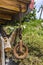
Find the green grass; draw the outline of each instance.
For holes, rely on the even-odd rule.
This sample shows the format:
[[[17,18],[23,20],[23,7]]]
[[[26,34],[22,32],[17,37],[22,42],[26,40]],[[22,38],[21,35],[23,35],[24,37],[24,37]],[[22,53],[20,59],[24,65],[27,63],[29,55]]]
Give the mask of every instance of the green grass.
[[[24,24],[22,25],[27,27],[23,30],[23,39],[26,44],[27,44],[29,51],[29,55],[33,56],[34,58],[34,56],[40,58],[41,58],[42,62],[43,60],[43,26],[40,24],[43,23],[43,21],[41,20],[33,20],[35,21],[26,22],[22,23]],[[41,63],[41,65],[42,65],[42,64]]]

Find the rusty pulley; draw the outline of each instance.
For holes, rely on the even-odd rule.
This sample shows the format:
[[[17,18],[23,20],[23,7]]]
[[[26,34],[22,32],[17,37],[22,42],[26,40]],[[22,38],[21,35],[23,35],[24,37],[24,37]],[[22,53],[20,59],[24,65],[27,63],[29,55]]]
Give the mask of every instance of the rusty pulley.
[[[26,46],[23,44],[23,40],[22,40],[22,29],[21,28],[19,28],[16,30],[16,33],[17,33],[16,38],[18,36],[19,37],[19,42],[14,46],[14,50],[13,50],[14,55],[17,59],[23,59],[26,58],[28,54],[28,49],[27,46]],[[16,39],[17,39],[17,38]]]
[[[22,37],[22,30],[21,26],[22,14],[22,9],[21,5],[18,5],[20,10],[19,16],[20,20],[20,24],[18,29],[17,30],[17,36],[18,36],[20,40],[19,43],[16,44],[13,51],[15,57],[19,59],[23,59],[27,57],[28,52],[28,48],[23,44]]]
[[[13,52],[14,52],[14,56],[18,59],[22,59],[26,58],[26,57],[28,54],[28,49],[23,43],[21,39],[19,43],[15,45]]]

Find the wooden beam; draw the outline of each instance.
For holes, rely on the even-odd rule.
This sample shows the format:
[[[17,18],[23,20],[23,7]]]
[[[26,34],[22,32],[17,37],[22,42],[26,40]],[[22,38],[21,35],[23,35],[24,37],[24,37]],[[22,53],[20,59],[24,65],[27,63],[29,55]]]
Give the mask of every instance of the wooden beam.
[[[6,22],[6,20],[2,19],[0,19],[0,24],[5,24]]]
[[[4,46],[4,41],[2,36],[0,36],[1,39],[0,40],[2,46],[1,49],[1,65],[5,65],[5,57]]]
[[[0,7],[12,10],[17,11],[19,12],[20,10],[18,6],[20,4],[22,8],[22,12],[25,12],[26,10],[26,4],[24,4],[24,3],[12,0],[7,1],[9,0],[0,0]]]
[[[4,14],[0,13],[0,19],[11,20],[12,17],[10,15],[6,14]]]
[[[8,9],[1,7],[0,8],[0,13],[2,13],[13,14],[18,13],[16,11]]]
[[[17,0],[17,1],[27,4],[32,1],[30,0]]]

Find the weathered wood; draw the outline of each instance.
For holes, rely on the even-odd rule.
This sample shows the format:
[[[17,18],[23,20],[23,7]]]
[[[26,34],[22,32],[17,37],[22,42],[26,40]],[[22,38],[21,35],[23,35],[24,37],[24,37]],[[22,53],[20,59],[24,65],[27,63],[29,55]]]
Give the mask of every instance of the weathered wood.
[[[11,44],[15,42],[14,41],[16,36],[16,31],[13,31],[10,37],[9,38]]]
[[[12,10],[17,11],[19,12],[20,10],[18,6],[19,5],[21,5],[22,8],[22,12],[25,12],[26,10],[26,4],[22,3],[23,2],[19,2],[16,0],[0,0],[0,7],[1,7]]]
[[[17,0],[19,1],[26,4],[30,2],[32,0]]]
[[[21,6],[22,9],[21,9],[23,13],[27,11],[27,3],[28,5],[31,0],[0,0],[0,19],[9,20],[11,20],[15,13],[16,14],[19,16],[19,14],[17,14],[21,11],[20,10],[19,6]],[[0,21],[0,24],[2,24],[4,23]],[[16,18],[17,18],[17,17],[16,16]]]
[[[1,45],[2,47],[1,42],[1,38],[0,40],[0,65],[2,65],[1,58]]]
[[[2,13],[4,14],[0,13],[0,19],[11,20],[12,16],[11,18],[11,15],[6,14]]]
[[[5,37],[4,38],[4,46],[5,52],[9,52],[11,50],[11,46],[9,38]]]
[[[1,49],[1,65],[5,65],[5,58],[4,47],[4,41],[1,35],[0,38],[0,42],[2,46]]]

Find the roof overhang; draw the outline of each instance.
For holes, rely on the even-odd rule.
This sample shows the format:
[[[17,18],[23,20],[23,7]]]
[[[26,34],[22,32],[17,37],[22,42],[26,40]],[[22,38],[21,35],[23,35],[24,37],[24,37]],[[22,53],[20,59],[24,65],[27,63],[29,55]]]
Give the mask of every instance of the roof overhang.
[[[27,7],[25,6],[31,1],[29,0],[0,0],[0,19],[11,20],[11,17],[13,16],[10,16],[16,13],[20,12],[20,10],[19,6],[21,6],[22,10],[22,12],[26,12],[27,11]]]
[[[30,0],[0,0],[0,9],[3,8],[5,9],[14,11],[19,12],[20,11],[19,6],[20,5],[21,5],[22,11],[23,12],[27,11],[26,10],[26,4],[30,2]]]

